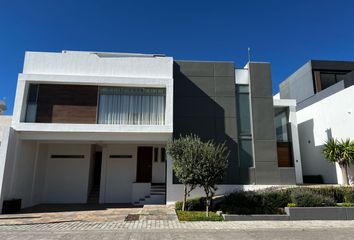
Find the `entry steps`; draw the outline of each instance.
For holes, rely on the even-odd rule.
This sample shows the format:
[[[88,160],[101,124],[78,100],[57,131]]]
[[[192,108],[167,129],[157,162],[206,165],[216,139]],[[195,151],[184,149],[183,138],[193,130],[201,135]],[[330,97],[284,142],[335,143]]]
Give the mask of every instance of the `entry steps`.
[[[163,204],[165,203],[166,189],[166,184],[164,183],[151,183],[150,191],[150,195],[144,197],[139,199],[139,201],[134,202],[134,205],[156,204]]]

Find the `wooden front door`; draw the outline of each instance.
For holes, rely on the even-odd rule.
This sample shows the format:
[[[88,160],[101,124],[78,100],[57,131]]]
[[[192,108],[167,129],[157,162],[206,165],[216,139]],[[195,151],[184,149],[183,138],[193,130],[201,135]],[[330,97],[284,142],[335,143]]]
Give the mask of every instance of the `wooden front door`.
[[[137,162],[137,177],[136,181],[139,182],[151,182],[152,178],[152,155],[153,147],[138,147]]]
[[[292,154],[292,147],[291,143],[287,142],[278,142],[277,145],[278,163],[278,167],[293,167]]]

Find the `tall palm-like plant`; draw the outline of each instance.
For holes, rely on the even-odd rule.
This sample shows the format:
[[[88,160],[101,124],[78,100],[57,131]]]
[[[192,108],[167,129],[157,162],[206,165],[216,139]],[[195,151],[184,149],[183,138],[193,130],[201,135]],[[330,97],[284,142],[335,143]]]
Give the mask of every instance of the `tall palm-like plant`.
[[[338,163],[342,171],[344,183],[345,184],[347,185],[349,181],[348,176],[348,166],[353,163],[354,159],[354,142],[349,139],[339,141],[336,139],[330,139],[325,143],[323,151],[324,155],[324,156],[329,162],[334,163]]]

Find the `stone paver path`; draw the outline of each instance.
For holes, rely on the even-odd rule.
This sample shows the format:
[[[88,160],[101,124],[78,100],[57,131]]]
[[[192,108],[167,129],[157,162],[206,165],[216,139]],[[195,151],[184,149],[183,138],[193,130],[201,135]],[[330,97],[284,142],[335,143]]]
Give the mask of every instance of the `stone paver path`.
[[[71,222],[92,222],[96,223],[107,222],[123,222],[129,214],[138,215],[140,220],[177,220],[175,212],[173,208],[165,205],[147,205],[143,207],[108,205],[89,206],[85,205],[40,205],[29,209],[25,209],[22,214],[14,214],[0,215],[0,225],[25,225],[58,223]]]

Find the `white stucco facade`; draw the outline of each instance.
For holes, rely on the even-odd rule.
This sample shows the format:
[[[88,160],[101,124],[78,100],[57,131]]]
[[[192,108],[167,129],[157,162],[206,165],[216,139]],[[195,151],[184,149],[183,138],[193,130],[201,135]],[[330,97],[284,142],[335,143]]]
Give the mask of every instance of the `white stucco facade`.
[[[15,100],[13,118],[6,122],[6,128],[1,115],[1,134],[4,140],[0,150],[0,179],[1,204],[3,200],[20,198],[22,202],[21,207],[23,208],[42,203],[86,203],[90,194],[93,174],[94,149],[97,144],[102,147],[101,185],[99,191],[99,203],[133,203],[150,193],[150,189],[135,187],[133,193],[133,185],[136,180],[137,168],[137,150],[138,146],[164,147],[167,141],[172,139],[173,125],[173,58],[160,55],[80,52],[63,51],[62,53],[48,53],[26,52],[23,72],[19,74]],[[161,125],[127,125],[48,123],[32,123],[24,122],[28,90],[31,83],[104,86],[166,88],[165,123]],[[152,169],[152,181],[165,183],[165,163],[153,162]],[[110,158],[113,154],[133,156],[130,158]]]
[[[351,86],[317,102],[297,112],[297,116],[299,133],[299,139],[301,148],[302,166],[304,175],[322,175],[325,183],[343,183],[342,176],[339,166],[335,166],[329,163],[324,159],[323,152],[323,144],[331,137],[336,138],[339,140],[349,138],[354,139],[354,103],[352,99],[354,95],[354,86]],[[353,166],[349,172],[349,176],[354,176]]]

